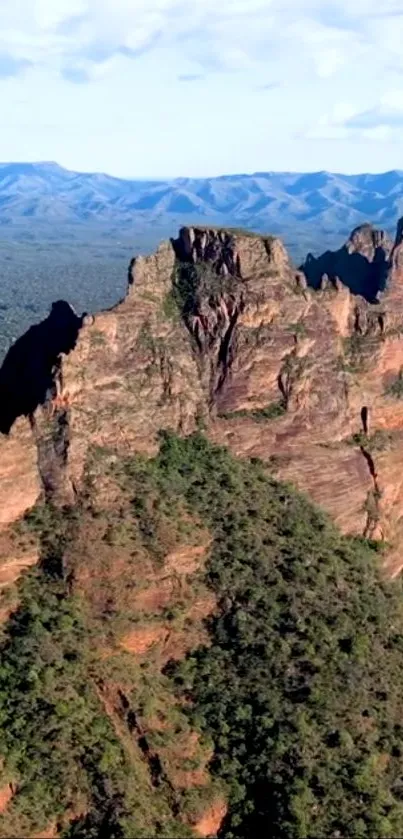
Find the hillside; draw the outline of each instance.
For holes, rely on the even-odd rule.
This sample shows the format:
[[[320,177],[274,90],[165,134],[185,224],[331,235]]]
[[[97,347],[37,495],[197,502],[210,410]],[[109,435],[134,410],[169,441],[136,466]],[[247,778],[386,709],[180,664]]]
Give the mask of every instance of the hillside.
[[[183,178],[167,181],[123,180],[102,174],[85,174],[68,171],[53,163],[10,163],[0,165],[0,227],[6,235],[27,229],[32,233],[39,224],[42,239],[47,235],[53,238],[57,229],[81,236],[83,229],[104,226],[118,238],[127,227],[132,231],[140,229],[148,243],[152,223],[157,226],[156,238],[150,243],[155,246],[161,235],[172,234],[179,225],[192,223],[247,227],[259,231],[267,231],[284,236],[289,246],[296,247],[305,246],[309,239],[315,250],[326,244],[335,245],[335,237],[345,236],[351,228],[369,220],[390,230],[403,211],[403,171],[393,171],[380,174],[345,175],[326,172],[307,173],[265,172],[198,179]]]
[[[142,837],[241,836],[270,832],[279,837],[351,835],[397,837],[403,824],[401,796],[402,750],[401,740],[403,604],[401,586],[381,581],[377,553],[364,541],[343,538],[305,499],[269,478],[261,464],[240,462],[197,435],[184,441],[167,435],[156,459],[120,458],[102,447],[88,450],[85,482],[73,506],[58,512],[50,504],[38,506],[12,528],[17,542],[40,540],[41,566],[23,577],[18,590],[19,604],[5,629],[0,672],[0,749],[3,759],[0,795],[0,837]]]
[[[94,315],[77,314],[65,300],[55,301],[48,316],[15,341],[0,369],[0,610],[3,626],[0,678],[0,754],[2,761],[0,836],[60,837],[209,836],[231,837],[268,833],[281,837],[399,836],[403,827],[401,717],[403,480],[403,221],[392,238],[368,224],[355,229],[344,245],[296,268],[279,238],[225,229],[186,227],[150,256],[132,260],[126,295],[117,306]]]

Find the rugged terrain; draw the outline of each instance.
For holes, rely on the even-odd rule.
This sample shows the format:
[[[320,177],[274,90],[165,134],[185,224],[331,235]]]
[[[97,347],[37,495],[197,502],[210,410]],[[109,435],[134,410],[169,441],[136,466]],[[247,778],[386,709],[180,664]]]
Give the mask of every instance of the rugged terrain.
[[[164,427],[186,434],[203,427],[213,441],[228,445],[236,455],[262,458],[275,476],[291,481],[327,510],[343,531],[383,539],[389,544],[386,565],[392,575],[400,571],[400,541],[403,525],[402,465],[403,401],[403,357],[402,226],[399,222],[395,243],[368,225],[358,228],[340,251],[306,263],[300,271],[295,270],[280,240],[184,227],[178,239],[162,244],[154,255],[132,261],[126,298],[115,307],[94,317],[79,317],[65,302],[56,303],[47,319],[33,328],[12,346],[0,372],[0,420],[1,518],[5,525],[34,504],[41,490],[69,501],[81,487],[88,445],[110,447],[120,454],[157,451],[157,432]]]
[[[228,795],[221,783],[229,770],[210,774],[212,745],[189,720],[166,673],[166,665],[208,641],[218,659],[230,616],[209,642],[205,618],[233,609],[235,572],[230,562],[255,519],[258,536],[279,506],[264,545],[275,545],[286,565],[302,520],[304,531],[302,555],[328,525],[298,504],[298,517],[286,490],[273,490],[273,478],[294,484],[327,512],[344,534],[356,536],[360,545],[380,543],[376,560],[387,578],[397,577],[402,567],[403,507],[403,224],[399,221],[395,240],[367,225],[357,228],[343,247],[295,268],[280,240],[218,229],[182,228],[177,239],[162,244],[153,256],[136,258],[130,266],[127,294],[117,306],[93,316],[79,315],[63,300],[54,304],[48,318],[33,327],[11,347],[0,371],[0,605],[3,622],[11,615],[11,641],[6,642],[5,697],[17,662],[35,674],[45,672],[34,657],[45,636],[46,703],[76,721],[91,756],[84,779],[74,788],[75,767],[44,762],[49,776],[42,793],[25,747],[15,756],[12,738],[28,743],[33,732],[14,725],[11,699],[0,711],[11,740],[1,739],[1,748],[10,749],[16,778],[6,764],[2,835],[36,835],[46,825],[52,835],[76,823],[78,836],[91,836],[101,816],[109,828],[119,809],[119,829],[110,836],[129,836],[131,812],[141,813],[142,835],[215,834],[228,811]],[[197,441],[186,451],[174,445],[158,456],[161,431],[185,437],[198,431],[245,462],[251,457],[255,466],[230,467],[218,448],[207,455]],[[246,541],[245,556],[251,564],[238,602],[255,604],[257,626],[269,577],[253,597],[254,549]],[[104,735],[109,754],[97,754],[97,733],[90,724],[96,702],[105,712]],[[356,572],[359,563],[329,530],[327,556],[337,555]],[[355,585],[336,575],[335,591],[348,592],[349,609],[356,613]],[[70,779],[56,809],[50,790],[60,772]],[[15,708],[24,706],[27,685],[17,679],[11,683]],[[83,679],[92,685],[85,717],[78,700]],[[206,725],[215,715],[200,683],[198,688]],[[230,708],[222,711],[220,745],[228,757],[232,747],[224,746]],[[75,686],[68,700],[57,695],[57,681]],[[123,794],[123,762],[128,760],[134,775]],[[44,795],[43,813],[32,817],[32,799]],[[390,824],[374,822],[372,835],[389,835]],[[312,826],[319,831],[322,811],[312,804]],[[29,571],[14,585],[22,571],[38,562],[42,578]],[[73,662],[71,650],[83,644],[82,663]],[[35,694],[40,720],[44,701],[41,691]],[[248,486],[258,506],[248,510]],[[246,817],[237,815],[230,837]],[[54,729],[44,713],[46,736]],[[146,802],[152,788],[155,793],[149,812]],[[96,796],[111,809],[96,808]],[[75,597],[85,601],[77,613]],[[31,780],[18,787],[26,771]],[[198,683],[196,658],[192,678]],[[220,665],[210,678],[219,680]],[[59,616],[57,604],[68,604]]]
[[[270,230],[285,237],[288,245],[310,242],[315,248],[346,235],[348,230],[370,218],[390,231],[403,209],[403,173],[399,171],[370,174],[345,175],[323,171],[310,173],[262,172],[201,178],[184,177],[168,180],[124,180],[98,173],[81,173],[66,170],[54,163],[0,163],[0,225],[3,236],[13,236],[20,229],[31,238],[38,232],[37,240],[54,239],[55,231],[66,231],[59,239],[82,235],[85,229],[91,230],[88,241],[103,229],[118,240],[128,228],[131,232],[141,230],[144,240],[156,242],[162,235],[169,235],[182,223],[244,226],[258,230]]]
[[[51,163],[0,163],[0,363],[11,343],[34,323],[45,317],[51,304],[59,296],[62,281],[63,295],[76,309],[97,312],[111,305],[124,293],[125,267],[132,255],[153,253],[161,240],[174,236],[181,225],[239,227],[274,233],[281,238],[294,261],[299,263],[310,249],[317,256],[327,248],[337,248],[352,228],[370,218],[393,236],[396,218],[403,214],[403,173],[398,171],[375,175],[343,175],[324,172],[306,174],[265,172],[199,179],[181,178],[164,182],[122,180],[105,175],[72,172]]]

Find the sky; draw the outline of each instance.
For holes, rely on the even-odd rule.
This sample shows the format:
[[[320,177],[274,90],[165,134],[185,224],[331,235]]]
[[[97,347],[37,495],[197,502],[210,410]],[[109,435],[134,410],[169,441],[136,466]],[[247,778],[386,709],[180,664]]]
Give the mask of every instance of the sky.
[[[1,106],[0,161],[54,161],[78,171],[104,171],[120,177],[162,178],[262,171],[301,171],[374,172],[403,167],[403,0],[276,0],[0,0],[0,98]]]

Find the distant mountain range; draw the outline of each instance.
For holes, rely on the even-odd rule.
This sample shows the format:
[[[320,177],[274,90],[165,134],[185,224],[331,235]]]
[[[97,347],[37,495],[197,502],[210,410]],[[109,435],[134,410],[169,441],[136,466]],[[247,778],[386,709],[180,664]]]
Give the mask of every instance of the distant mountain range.
[[[0,163],[0,234],[7,227],[26,225],[86,226],[95,224],[111,226],[114,231],[143,228],[154,225],[156,230],[174,229],[183,223],[204,223],[237,226],[283,235],[287,241],[323,237],[324,242],[345,236],[354,226],[370,221],[388,230],[393,230],[398,216],[403,214],[403,171],[394,170],[380,174],[341,175],[324,171],[312,173],[264,172],[207,178],[180,178],[165,181],[123,180],[103,174],[85,174],[69,171],[54,163]]]

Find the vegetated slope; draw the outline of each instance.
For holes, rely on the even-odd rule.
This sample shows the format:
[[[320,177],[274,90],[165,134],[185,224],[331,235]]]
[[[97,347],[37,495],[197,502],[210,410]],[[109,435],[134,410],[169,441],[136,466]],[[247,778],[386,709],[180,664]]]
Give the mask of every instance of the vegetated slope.
[[[0,835],[117,836],[244,835],[271,831],[281,837],[392,836],[401,833],[401,584],[381,581],[381,567],[396,576],[401,568],[402,509],[403,225],[400,221],[394,243],[368,225],[355,231],[342,249],[296,271],[279,239],[231,230],[187,228],[149,257],[132,260],[126,298],[114,308],[91,317],[78,316],[65,301],[57,301],[47,318],[15,342],[0,370],[0,616],[4,624],[0,692],[2,778]],[[325,517],[278,479],[291,481],[309,493],[353,538],[341,536]],[[159,453],[160,429],[176,431],[184,440],[166,433]],[[211,443],[192,433],[203,428]],[[14,583],[24,568],[36,567]]]
[[[400,835],[403,829],[402,746],[403,599],[400,584],[381,581],[376,546],[364,540],[342,537],[326,517],[292,489],[273,480],[259,461],[239,461],[198,434],[184,440],[168,433],[156,458],[118,457],[110,450],[94,448],[87,457],[85,486],[73,506],[60,512],[48,504],[39,506],[16,527],[21,539],[29,531],[41,539],[42,564],[19,582],[20,605],[5,630],[0,671],[0,749],[4,784],[12,784],[9,802],[0,816],[1,837],[33,836],[46,829],[64,837],[117,837],[219,835],[225,837],[267,834],[280,837],[341,836],[387,837]]]
[[[177,837],[194,835],[189,825],[205,810],[204,799],[223,802],[205,768],[212,752],[198,744],[166,678],[162,676],[159,657],[154,663],[147,640],[153,621],[152,608],[142,609],[141,600],[154,574],[157,581],[162,559],[152,540],[146,544],[141,522],[136,515],[136,500],[152,503],[153,498],[135,499],[125,484],[120,464],[113,465],[111,477],[96,452],[88,464],[88,484],[74,507],[58,510],[42,503],[14,528],[18,538],[25,539],[27,532],[40,540],[40,568],[22,578],[18,592],[19,604],[4,629],[0,675],[0,752],[2,759],[2,790],[11,791],[7,805],[0,814],[0,837],[36,836],[45,832],[68,837]],[[173,609],[187,592],[175,589],[175,576],[172,569],[160,584],[172,583]],[[132,635],[135,630],[143,633],[136,657]],[[175,544],[175,535],[165,535],[167,544]],[[126,492],[122,492],[114,474],[118,474]],[[163,618],[169,630],[170,616],[163,614]],[[191,795],[193,776],[196,782],[195,794]],[[125,650],[131,637],[130,653]],[[160,499],[168,507],[170,499]]]

